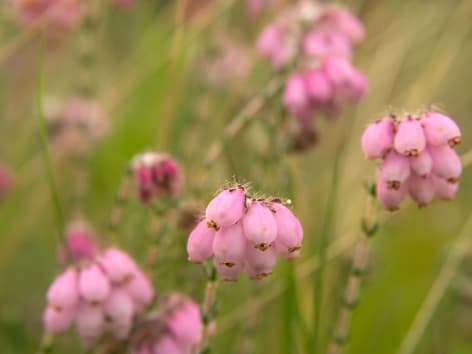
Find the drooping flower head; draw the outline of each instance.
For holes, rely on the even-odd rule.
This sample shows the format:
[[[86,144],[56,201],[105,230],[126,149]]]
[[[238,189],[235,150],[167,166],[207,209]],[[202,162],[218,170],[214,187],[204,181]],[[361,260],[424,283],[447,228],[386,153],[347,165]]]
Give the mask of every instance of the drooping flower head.
[[[187,249],[189,260],[196,263],[200,263],[209,258],[214,257],[213,262],[220,276],[226,280],[236,280],[240,272],[245,272],[253,279],[261,279],[271,274],[278,256],[291,259],[299,256],[303,238],[303,229],[300,222],[290,209],[278,199],[270,198],[259,198],[252,195],[248,192],[247,188],[241,185],[235,185],[222,190],[211,200],[207,207],[205,218],[201,220],[190,234],[187,243]]]
[[[165,196],[174,197],[180,193],[182,175],[181,174],[181,169],[177,161],[169,155],[165,153],[145,152],[134,157],[132,161],[131,166],[135,179],[138,190],[138,195],[142,202],[147,203],[153,198],[157,198]]]
[[[112,247],[104,249],[98,249],[94,237],[89,228],[79,224],[72,224],[68,227],[66,236],[67,240],[64,252],[72,261],[62,273],[56,277],[47,292],[47,305],[44,311],[43,320],[46,331],[55,334],[63,332],[75,324],[79,336],[83,347],[89,348],[96,344],[103,335],[107,335],[119,340],[127,338],[134,323],[136,315],[142,313],[152,300],[155,295],[150,281],[132,258],[123,251]]]
[[[389,210],[396,210],[408,194],[421,207],[427,206],[433,199],[435,195],[442,199],[448,200],[453,198],[458,189],[458,184],[462,169],[462,163],[454,147],[461,142],[461,131],[453,119],[441,113],[428,110],[420,114],[407,114],[399,119],[394,116],[388,116],[368,125],[361,139],[362,148],[366,157],[380,160],[379,170],[377,180],[377,196],[382,205]]]
[[[285,67],[295,67],[294,71],[289,71],[286,81],[283,96],[283,102],[289,114],[295,118],[302,131],[310,132],[309,135],[295,134],[293,138],[295,148],[307,147],[317,141],[309,137],[317,136],[312,127],[314,118],[322,116],[330,119],[339,115],[346,104],[359,102],[366,94],[368,90],[366,77],[351,62],[353,48],[364,39],[364,29],[362,23],[346,9],[339,6],[317,4],[307,1],[302,1],[290,8],[263,29],[257,41],[257,48],[260,55],[269,61],[276,70]]]

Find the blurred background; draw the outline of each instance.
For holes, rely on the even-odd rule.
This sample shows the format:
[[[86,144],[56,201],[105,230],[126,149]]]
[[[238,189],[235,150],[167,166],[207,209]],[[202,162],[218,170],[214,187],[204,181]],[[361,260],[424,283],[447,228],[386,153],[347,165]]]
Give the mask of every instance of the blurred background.
[[[134,155],[147,149],[169,152],[181,163],[184,174],[183,196],[189,209],[201,210],[218,188],[231,177],[251,182],[254,189],[293,199],[293,207],[305,228],[305,241],[301,258],[290,263],[280,260],[274,275],[257,283],[243,277],[236,283],[221,283],[218,292],[218,330],[212,341],[213,353],[302,353],[303,327],[311,328],[313,266],[338,147],[343,144],[346,153],[341,160],[332,231],[328,237],[328,261],[325,270],[321,336],[324,342],[329,336],[341,299],[353,245],[358,235],[365,194],[363,183],[373,179],[376,164],[364,159],[358,142],[367,123],[382,116],[389,106],[411,111],[434,103],[450,114],[462,127],[463,143],[458,147],[466,165],[471,162],[469,131],[471,127],[472,93],[468,85],[472,80],[472,0],[365,0],[339,1],[364,21],[367,38],[355,51],[354,61],[369,79],[369,94],[362,102],[345,110],[335,122],[321,122],[319,144],[306,151],[288,154],[286,158],[276,154],[271,133],[261,123],[266,117],[262,108],[238,134],[224,145],[223,153],[207,165],[209,149],[224,138],[225,125],[262,91],[274,74],[271,68],[255,54],[254,43],[260,31],[288,1],[255,15],[248,10],[244,1],[140,0],[131,8],[118,8],[101,4],[95,25],[69,34],[59,42],[47,46],[44,55],[44,110],[86,86],[109,118],[105,134],[78,159],[67,156],[67,143],[50,140],[53,170],[66,220],[85,219],[105,238],[108,219],[127,164]],[[20,26],[14,9],[3,1],[0,6],[0,161],[12,171],[15,183],[0,205],[0,353],[5,354],[35,352],[42,334],[41,318],[47,287],[60,268],[56,258],[57,234],[41,147],[37,115],[38,71],[41,47],[39,38]],[[451,203],[435,202],[423,210],[408,202],[396,213],[381,212],[382,227],[372,242],[372,259],[352,322],[348,353],[396,353],[444,264],[452,243],[465,232],[472,237],[467,221],[471,216],[472,176],[470,167],[465,167],[458,195]],[[188,231],[179,226],[162,235],[162,225],[177,225],[181,221],[176,212],[158,216],[132,196],[118,229],[117,243],[146,265],[151,246],[157,255],[152,271],[154,284],[159,294],[178,289],[201,301],[206,277],[202,268],[186,261],[185,244]],[[467,248],[465,257],[435,310],[414,353],[470,353],[472,346],[472,249]],[[81,353],[76,336],[72,333],[60,337],[53,352]],[[290,181],[282,183],[275,171],[290,169]],[[84,47],[93,53],[92,65],[84,65]],[[286,275],[293,270],[296,274],[295,281]],[[73,146],[90,142],[73,140]],[[269,104],[280,104],[280,96]]]

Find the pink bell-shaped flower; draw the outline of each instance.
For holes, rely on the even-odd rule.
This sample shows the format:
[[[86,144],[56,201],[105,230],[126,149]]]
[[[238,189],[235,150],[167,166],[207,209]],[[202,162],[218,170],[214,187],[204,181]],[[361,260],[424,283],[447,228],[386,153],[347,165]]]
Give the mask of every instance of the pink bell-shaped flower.
[[[420,121],[411,117],[409,117],[399,122],[398,126],[394,141],[394,146],[397,152],[405,156],[410,157],[418,156],[424,149],[426,145],[426,139]]]
[[[293,253],[301,249],[303,238],[303,229],[301,224],[297,217],[293,214],[291,210],[286,207],[282,204],[277,202],[273,202],[272,206],[275,211],[274,217],[276,222],[277,228],[277,235],[276,240],[281,248],[284,248],[284,252]]]
[[[277,252],[274,245],[263,251],[257,248],[250,244],[248,244],[246,255],[246,271],[251,278],[257,279],[261,279],[266,277],[272,274],[272,270],[276,264],[277,258]]]
[[[45,329],[48,333],[56,334],[67,330],[70,326],[75,317],[75,308],[59,308],[51,305],[46,307],[43,316],[43,322]]]
[[[217,230],[221,227],[226,227],[234,224],[240,220],[244,214],[245,210],[246,193],[242,187],[240,188],[226,189],[221,192],[211,200],[206,209],[206,218],[209,227],[213,227]]]
[[[371,158],[373,159],[383,157],[393,146],[394,136],[395,132],[393,119],[391,117],[387,117],[372,123],[367,127],[363,134],[361,141],[362,148],[364,153],[367,158]]]
[[[409,158],[411,170],[421,176],[424,176],[429,174],[432,170],[433,161],[429,152],[428,149],[424,149],[424,150],[420,152],[417,156]]]
[[[277,236],[277,224],[272,211],[262,203],[256,200],[253,200],[250,205],[247,212],[242,221],[244,233],[248,240],[257,248],[263,250],[270,246]]]
[[[201,220],[197,225],[191,233],[188,239],[187,244],[187,251],[189,260],[196,263],[200,263],[206,259],[212,256],[213,252],[213,243],[215,234],[215,230],[207,226],[206,220]]]
[[[388,188],[387,185],[382,178],[378,178],[376,186],[376,193],[378,199],[381,203],[387,210],[392,211],[398,210],[399,206],[404,199],[407,194],[408,189],[406,183],[401,184],[398,189]]]
[[[144,308],[150,304],[154,296],[154,290],[150,281],[146,275],[140,270],[136,270],[132,278],[125,286],[126,290],[133,302],[134,308],[136,312],[141,312]]]
[[[103,253],[101,260],[101,265],[102,265],[113,284],[120,285],[125,284],[131,280],[137,268],[138,268],[134,260],[128,255],[124,252],[116,248],[107,248]]]
[[[69,308],[73,307],[77,305],[79,299],[78,280],[78,275],[77,271],[73,268],[69,268],[57,277],[48,289],[47,296],[48,303],[56,307],[62,308]]]
[[[427,142],[430,144],[435,146],[448,144],[453,147],[461,142],[461,132],[458,126],[455,121],[448,117],[442,114],[435,112],[427,112],[422,119],[422,123]]]
[[[223,280],[228,281],[233,281],[237,280],[238,274],[244,270],[244,262],[240,261],[236,263],[234,262],[229,262],[224,259],[220,259],[216,255],[214,259],[214,264],[216,269]]]
[[[310,97],[309,98],[322,103],[329,101],[332,95],[332,90],[329,82],[325,76],[322,71],[315,69],[310,69],[304,73],[305,87],[306,94]]]
[[[458,190],[459,186],[459,183],[450,183],[446,180],[442,178],[432,175],[432,177],[434,185],[436,195],[440,198],[444,200],[449,200],[453,199]]]
[[[187,353],[181,349],[173,337],[169,335],[165,335],[158,339],[154,346],[153,351],[148,354],[185,354]]]
[[[407,180],[410,174],[410,166],[408,158],[401,155],[394,151],[391,151],[386,155],[382,165],[380,173],[380,177],[384,184],[386,184],[386,188],[389,189],[399,190],[401,185]]]
[[[284,95],[284,103],[288,111],[292,114],[296,114],[296,112],[304,111],[309,104],[309,98],[306,85],[305,84],[305,80],[303,75],[299,73],[294,73],[288,78],[285,86]]]
[[[98,266],[99,265],[93,264],[81,270],[79,277],[79,290],[82,297],[92,304],[97,304],[101,303],[108,297],[110,293],[111,287],[109,280]]]
[[[409,193],[412,199],[416,201],[419,207],[424,207],[428,205],[433,200],[435,193],[435,188],[433,180],[431,175],[421,176],[414,173],[409,177],[408,183],[408,187]]]
[[[92,305],[84,303],[79,307],[76,318],[76,325],[79,336],[82,344],[85,348],[89,348],[93,346],[98,340],[104,332],[105,324],[105,319],[104,312],[101,306]]]
[[[460,158],[454,149],[447,145],[440,146],[429,146],[429,152],[432,158],[433,163],[432,172],[439,177],[446,179],[449,183],[457,183],[462,172],[462,164]]]
[[[226,266],[231,268],[236,264],[243,263],[247,241],[246,237],[245,237],[241,223],[238,223],[231,226],[220,229],[215,235],[213,245],[213,253],[219,260],[224,262]]]

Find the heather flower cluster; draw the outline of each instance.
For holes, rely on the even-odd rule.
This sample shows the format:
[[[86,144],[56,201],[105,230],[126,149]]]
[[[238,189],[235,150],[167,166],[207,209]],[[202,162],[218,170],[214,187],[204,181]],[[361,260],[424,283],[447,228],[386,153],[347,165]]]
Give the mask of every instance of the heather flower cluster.
[[[60,102],[52,99],[46,102],[46,117],[48,124],[49,138],[53,146],[54,150],[66,156],[75,155],[83,155],[105,136],[109,129],[109,121],[107,115],[102,109],[96,100],[74,96]]]
[[[346,9],[339,6],[316,4],[309,2],[302,2],[269,25],[263,30],[258,39],[257,46],[260,55],[268,59],[276,70],[291,65],[296,67],[295,71],[290,74],[286,82],[283,99],[286,108],[291,115],[297,119],[299,135],[295,141],[301,149],[308,146],[316,141],[317,134],[313,127],[313,118],[321,116],[332,118],[338,116],[346,104],[350,102],[359,102],[365,95],[367,91],[366,77],[351,63],[352,48],[364,39],[364,28],[361,22]]]
[[[47,332],[55,334],[66,331],[74,323],[83,346],[89,348],[96,344],[102,336],[108,335],[118,340],[127,338],[131,330],[135,316],[143,312],[153,299],[154,293],[151,283],[132,258],[124,252],[114,247],[98,250],[93,235],[88,235],[87,229],[80,225],[74,224],[67,229],[66,257],[73,263],[57,277],[50,286],[47,292],[47,305],[43,317],[44,325]]]
[[[34,32],[43,32],[49,44],[50,43],[56,43],[62,39],[64,34],[76,28],[80,23],[83,17],[84,9],[82,0],[13,0],[15,6],[20,15],[22,24],[28,29]]]
[[[192,354],[201,342],[203,333],[203,324],[201,320],[201,315],[199,307],[195,302],[183,295],[178,293],[174,293],[163,298],[160,303],[157,313],[150,314],[148,319],[136,330],[136,334],[131,338],[132,354]]]
[[[431,202],[435,195],[444,200],[452,199],[458,190],[462,166],[460,158],[454,149],[461,141],[461,131],[453,119],[439,112],[429,111],[418,116],[408,115],[402,119],[397,119],[393,116],[388,116],[369,125],[362,136],[362,148],[367,158],[381,160],[377,181],[377,197],[385,208],[392,211],[397,209],[408,193],[420,207],[426,206]]]
[[[187,244],[187,250],[190,261],[199,263],[210,257],[214,256],[214,264],[221,277],[226,280],[236,280],[240,272],[244,272],[254,279],[261,279],[271,274],[279,255],[289,259],[299,257],[303,236],[303,230],[300,222],[292,212],[277,199],[260,199],[249,196],[243,186],[238,185],[232,188],[226,188],[210,201],[206,209],[205,218],[199,222],[189,236]]]
[[[182,176],[181,169],[177,161],[165,153],[145,152],[134,157],[132,161],[131,166],[138,190],[138,196],[143,203],[148,203],[153,198],[159,198],[165,196],[176,197],[179,193],[181,188]]]

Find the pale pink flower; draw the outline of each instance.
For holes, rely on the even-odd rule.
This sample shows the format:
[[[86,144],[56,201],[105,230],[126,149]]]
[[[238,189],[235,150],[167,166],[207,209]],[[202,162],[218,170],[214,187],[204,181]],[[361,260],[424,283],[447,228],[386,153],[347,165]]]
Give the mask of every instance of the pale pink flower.
[[[274,212],[267,206],[257,200],[253,200],[249,206],[247,212],[242,221],[244,233],[247,239],[257,248],[263,250],[270,246],[271,243],[274,242],[277,236],[277,224],[274,216]]]
[[[386,117],[368,125],[362,136],[361,143],[363,151],[366,157],[371,158],[378,158],[382,157],[393,147],[393,143],[395,134],[394,122],[391,117]]]
[[[421,124],[419,120],[409,116],[399,122],[394,142],[394,146],[397,152],[405,156],[410,157],[414,157],[419,155],[424,149],[426,145],[426,140]]]
[[[76,316],[75,308],[60,308],[52,305],[48,305],[44,311],[43,318],[43,323],[46,331],[49,333],[55,334],[66,331],[71,325]]]
[[[103,302],[110,294],[111,286],[110,281],[98,265],[93,264],[80,271],[79,282],[79,290],[82,297],[92,304],[99,304]]]
[[[458,190],[459,186],[459,183],[451,183],[444,179],[433,175],[432,176],[436,195],[440,198],[444,200],[449,200],[453,199]]]
[[[408,184],[409,193],[412,199],[416,201],[419,207],[424,207],[428,205],[433,199],[435,194],[435,188],[433,180],[431,175],[421,176],[414,173],[409,177]]]
[[[332,90],[329,82],[324,74],[321,70],[315,69],[310,69],[305,72],[304,77],[306,93],[311,99],[321,103],[325,103],[329,101],[332,95]]]
[[[410,166],[408,158],[401,155],[394,151],[390,151],[385,157],[380,171],[380,178],[379,182],[381,182],[385,185],[387,189],[399,190],[402,184],[407,180],[410,175]]]
[[[320,19],[320,27],[326,27],[338,30],[344,34],[348,39],[354,43],[358,43],[363,41],[365,37],[365,30],[363,25],[360,20],[356,17],[348,10],[344,8],[337,6],[332,6],[327,8],[323,14]]]
[[[428,149],[424,149],[424,150],[420,152],[417,156],[409,158],[411,169],[416,173],[423,176],[428,175],[432,170],[433,161],[429,152]]]
[[[407,184],[403,183],[396,189],[392,188],[388,188],[387,185],[382,178],[378,178],[376,185],[376,193],[377,197],[380,202],[387,210],[392,211],[398,210],[401,203],[405,198],[407,194],[408,190]]]
[[[189,260],[196,263],[200,263],[213,255],[213,244],[214,240],[215,232],[214,228],[209,228],[205,219],[201,220],[191,233],[188,239],[187,244],[187,251]]]
[[[321,58],[328,56],[340,56],[350,58],[351,54],[351,45],[349,41],[342,33],[334,31],[328,31],[312,30],[306,34],[303,40],[303,48],[306,55]]]
[[[131,280],[134,274],[137,269],[137,266],[134,260],[124,252],[118,249],[114,248],[109,248],[104,251],[100,262],[104,269],[107,275],[113,284],[120,285],[125,284]]]
[[[82,344],[85,348],[89,348],[93,346],[98,340],[102,335],[105,329],[105,317],[103,309],[101,306],[92,305],[87,303],[82,303],[77,312],[76,319],[76,325],[79,336]]]
[[[424,116],[421,122],[423,126],[426,139],[428,143],[435,146],[448,144],[453,147],[461,142],[461,133],[459,128],[457,124],[449,117],[439,113],[435,112],[427,112]]]
[[[276,263],[277,259],[277,251],[274,244],[271,244],[269,248],[262,250],[253,246],[254,245],[248,243],[246,253],[246,271],[251,278],[256,279],[262,279],[272,274],[272,271]]]
[[[215,234],[213,245],[213,254],[228,267],[232,267],[236,264],[243,263],[247,241],[241,223],[235,223],[237,224],[222,228]]]
[[[277,227],[277,233],[276,242],[278,242],[284,253],[293,253],[301,249],[303,238],[303,229],[300,222],[297,217],[293,214],[291,210],[286,207],[282,204],[277,202],[273,202],[271,207],[275,210],[274,216]]]
[[[57,277],[54,281],[49,288],[47,292],[47,299],[49,303],[54,306],[62,309],[75,307],[77,304],[79,299],[78,278],[78,274],[75,268],[69,268]]]
[[[454,149],[453,149],[448,145],[444,145],[440,146],[430,146],[428,149],[432,159],[433,163],[432,172],[439,177],[446,179],[449,183],[457,183],[462,172],[462,164],[460,158]]]
[[[246,196],[245,190],[241,187],[226,189],[221,192],[211,200],[206,209],[206,218],[209,226],[213,227],[217,230],[221,227],[231,226],[240,220],[244,214],[245,210]]]

